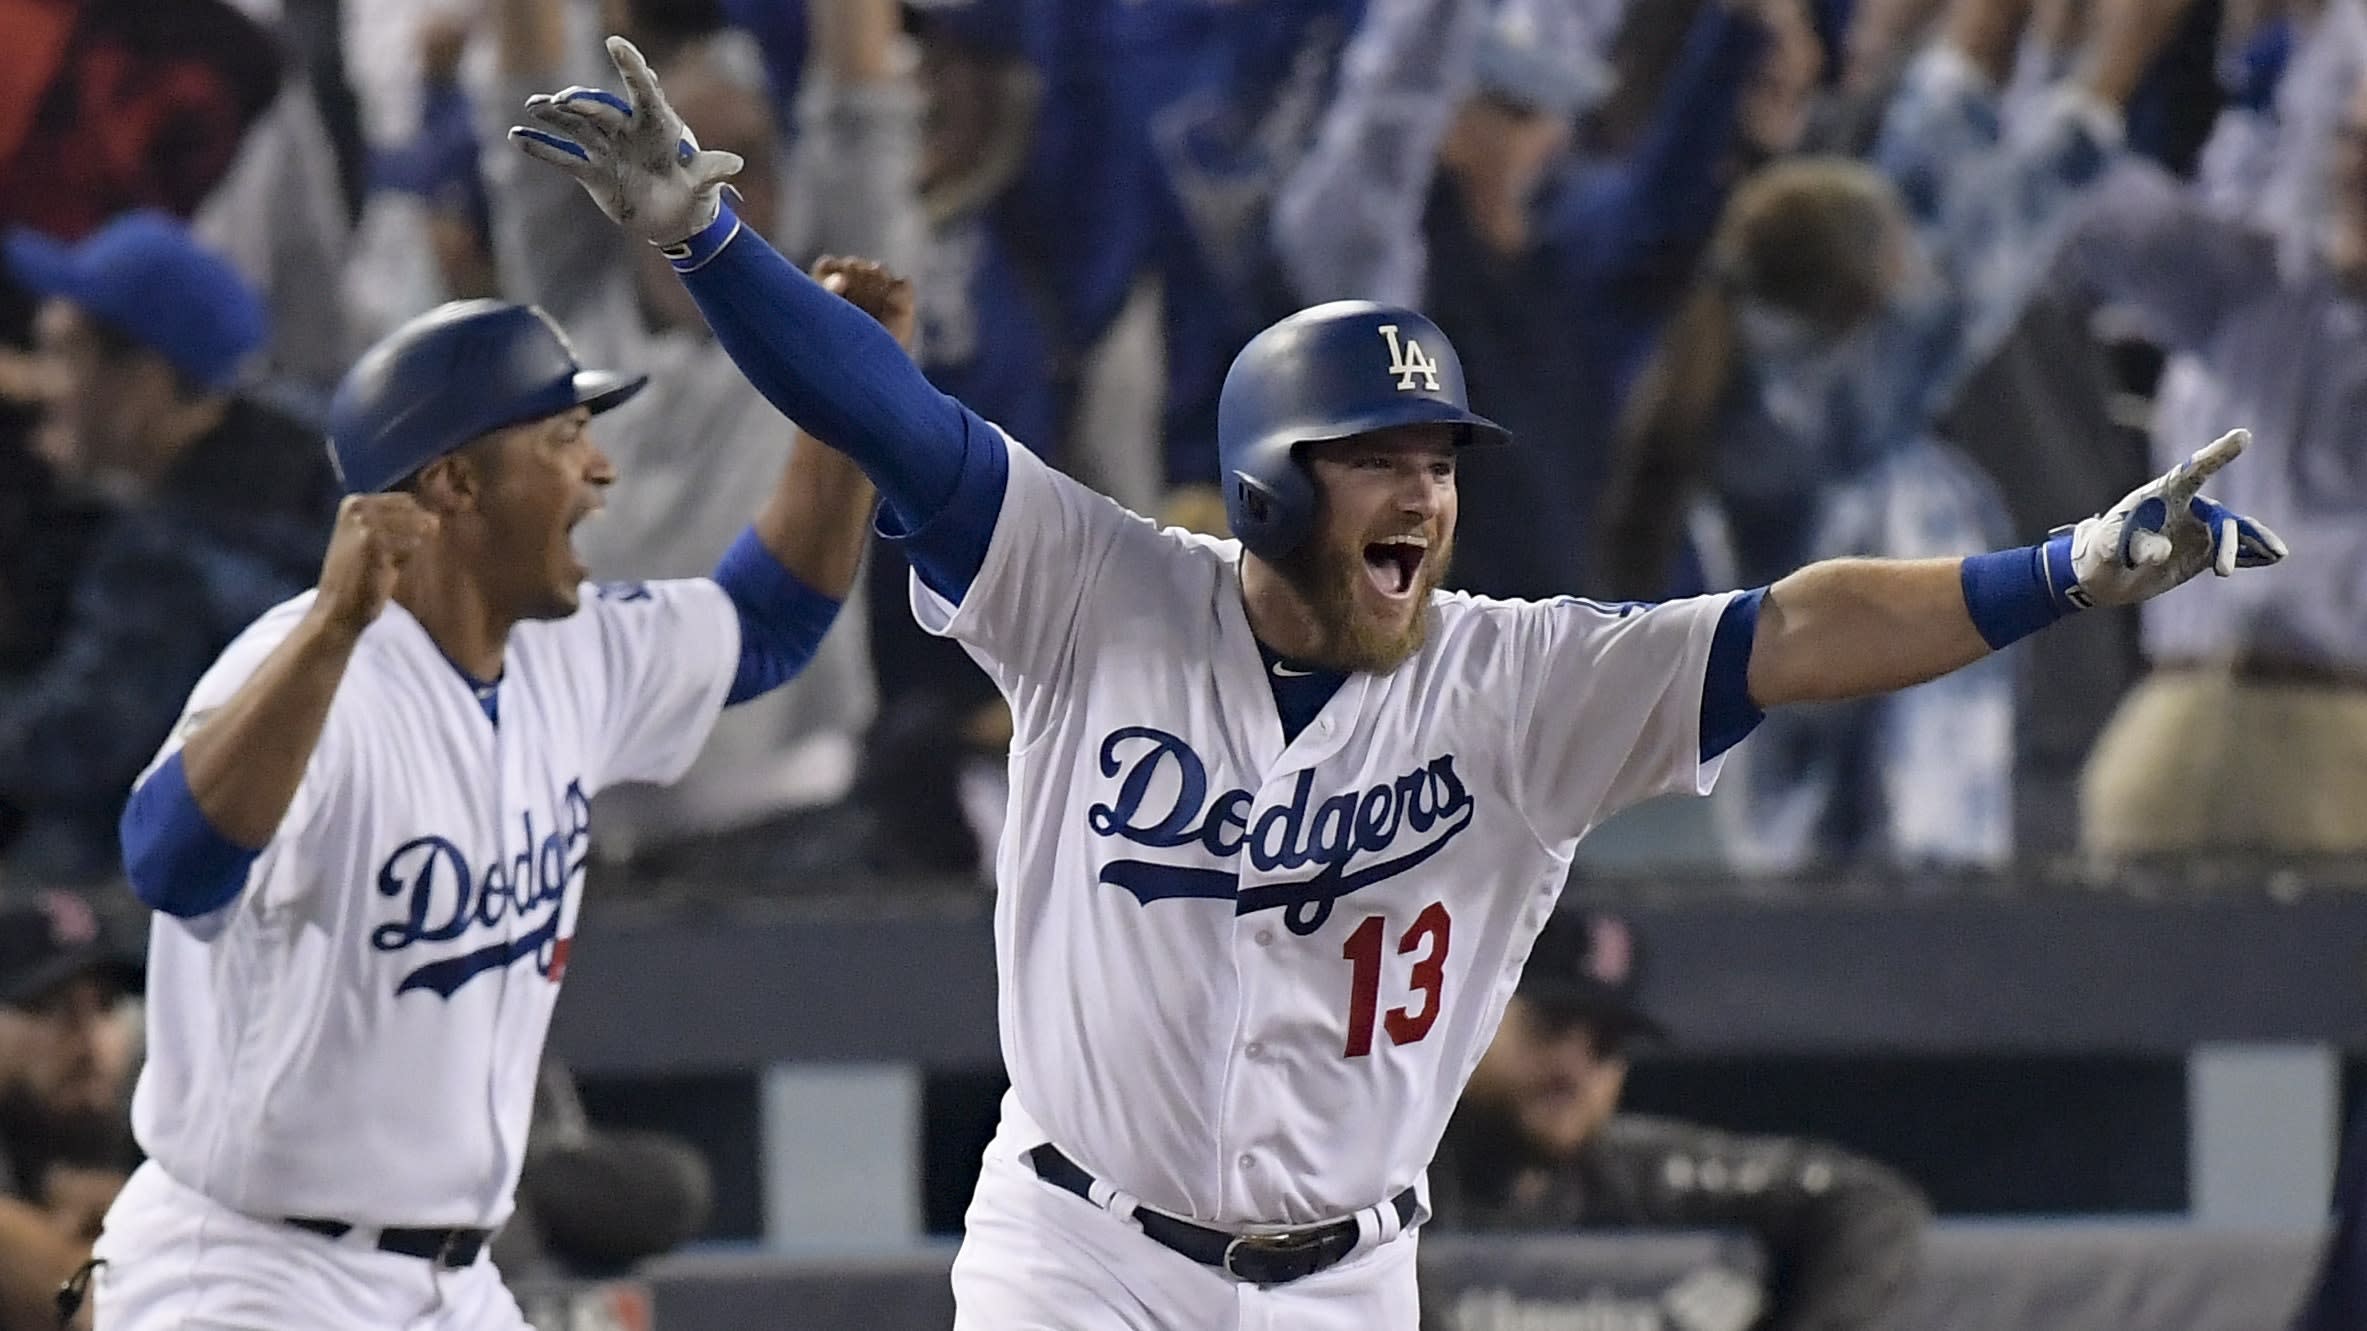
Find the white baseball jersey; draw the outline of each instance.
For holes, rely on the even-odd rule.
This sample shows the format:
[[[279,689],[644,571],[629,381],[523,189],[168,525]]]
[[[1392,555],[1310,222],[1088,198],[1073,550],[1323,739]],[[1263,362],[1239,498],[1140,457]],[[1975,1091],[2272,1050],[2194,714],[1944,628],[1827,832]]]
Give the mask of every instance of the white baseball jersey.
[[[999,844],[996,922],[1001,1043],[1018,1105],[1048,1139],[1101,1179],[1155,1208],[1220,1226],[1315,1223],[1370,1207],[1421,1179],[1461,1089],[1496,1028],[1535,935],[1553,907],[1580,834],[1613,811],[1665,791],[1707,792],[1719,763],[1699,761],[1701,688],[1724,596],[1644,608],[1435,595],[1428,644],[1391,674],[1353,676],[1288,745],[1240,594],[1239,545],[1157,528],[1012,447],[1008,486],[985,563],[958,608],[914,581],[921,622],[966,644],[1010,697],[1015,722],[1009,822]]]
[[[291,807],[232,905],[194,921],[154,916],[148,984],[149,1054],[132,1102],[138,1142],[177,1181],[232,1209],[259,1217],[312,1216],[375,1226],[497,1226],[508,1215],[523,1156],[538,1068],[585,884],[591,797],[612,783],[676,777],[701,749],[736,669],[740,628],[726,593],[707,579],[586,586],[576,615],[513,628],[491,720],[467,680],[408,612],[391,603],[359,640]],[[271,610],[232,643],[197,686],[160,764],[208,711],[225,703],[304,616],[310,592]]]

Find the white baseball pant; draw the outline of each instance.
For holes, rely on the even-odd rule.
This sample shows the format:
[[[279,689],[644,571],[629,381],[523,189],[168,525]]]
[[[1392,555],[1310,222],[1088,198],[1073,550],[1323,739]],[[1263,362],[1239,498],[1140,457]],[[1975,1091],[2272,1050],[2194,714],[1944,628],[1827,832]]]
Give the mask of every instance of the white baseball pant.
[[[92,1283],[96,1331],[317,1331],[331,1327],[363,1331],[529,1331],[529,1326],[487,1255],[465,1268],[445,1270],[421,1258],[385,1253],[364,1245],[357,1234],[337,1241],[281,1223],[236,1213],[175,1182],[152,1161],[137,1170],[110,1210],[94,1255],[104,1261]]]
[[[957,1331],[1416,1331],[1419,1318],[1416,1285],[1417,1232],[1373,1245],[1310,1277],[1265,1289],[1175,1253],[1102,1207],[1040,1180],[1019,1155],[1036,1143],[1017,1141],[1007,1129],[987,1149],[979,1183],[965,1218],[966,1232],[952,1269]]]

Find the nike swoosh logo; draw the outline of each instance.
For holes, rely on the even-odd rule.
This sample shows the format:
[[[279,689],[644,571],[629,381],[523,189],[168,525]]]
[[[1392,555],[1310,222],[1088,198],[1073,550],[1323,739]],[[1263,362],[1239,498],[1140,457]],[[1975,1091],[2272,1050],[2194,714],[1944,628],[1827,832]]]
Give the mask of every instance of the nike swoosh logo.
[[[1313,671],[1293,669],[1278,663],[1272,667],[1272,672],[1279,677],[1305,677],[1311,675]]]

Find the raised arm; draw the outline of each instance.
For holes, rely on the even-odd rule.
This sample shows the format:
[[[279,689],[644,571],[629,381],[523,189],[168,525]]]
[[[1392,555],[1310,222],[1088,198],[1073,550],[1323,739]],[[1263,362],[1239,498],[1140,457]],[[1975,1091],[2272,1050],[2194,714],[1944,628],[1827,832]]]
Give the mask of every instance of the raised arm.
[[[315,599],[300,621],[223,703],[209,708],[196,698],[183,724],[190,728],[181,747],[135,788],[120,822],[126,869],[136,896],[151,908],[187,918],[212,912],[234,898],[255,855],[276,835],[297,794],[358,639],[388,602],[402,566],[434,528],[437,519],[404,493],[349,496],[340,510]]]
[[[1773,584],[1760,607],[1748,668],[1749,699],[1759,707],[1843,699],[1893,691],[1952,672],[2078,609],[2143,602],[2209,569],[2221,576],[2279,561],[2287,551],[2275,533],[2199,495],[2203,482],[2242,451],[2249,433],[2239,430],[2222,437],[2167,474],[2133,492],[2108,512],[2056,533],[2042,544],[1958,560],[1836,560],[1814,564]]]
[[[740,222],[722,198],[723,183],[743,164],[733,154],[700,151],[632,44],[612,37],[608,44],[627,95],[578,88],[530,99],[526,111],[535,124],[509,131],[523,152],[572,174],[620,228],[665,250],[724,347],[750,381],[792,421],[849,455],[878,488],[888,507],[887,526],[903,535],[917,571],[934,589],[958,601],[983,560],[1010,463],[1000,434],[959,403],[935,389],[889,333],[870,317],[809,279]]]
[[[844,598],[853,586],[874,496],[871,484],[850,457],[800,427],[790,463],[752,528],[776,560],[804,583],[835,598]],[[812,275],[822,287],[876,320],[903,347],[909,349],[916,333],[917,303],[913,285],[880,264],[826,255],[815,264]]]
[[[896,57],[898,18],[895,0],[836,0],[807,7],[813,45],[797,108],[798,130],[791,175],[808,222],[793,243],[806,246],[800,255],[860,253],[896,272],[921,272],[928,238],[917,186],[923,97],[914,77]]]
[[[646,325],[636,298],[629,245],[612,230],[597,224],[597,214],[568,182],[515,157],[488,149],[480,153],[479,165],[490,200],[491,246],[503,295],[540,306],[567,327],[588,360],[619,365],[645,362]],[[564,0],[489,0],[486,11],[493,50],[491,74],[472,107],[479,145],[499,143],[517,103],[530,92],[590,77],[591,60],[580,32],[571,29]]]
[[[1446,128],[1472,90],[1474,56],[1487,6],[1455,0],[1380,0],[1370,8],[1345,49],[1340,89],[1329,104],[1304,159],[1277,192],[1272,223],[1274,241],[1298,297],[1309,302],[1343,298],[1372,299],[1412,306],[1422,305],[1427,258],[1422,221]]]
[[[1754,61],[1773,49],[1770,0],[1714,0],[1699,9],[1637,149],[1616,170],[1586,178],[1583,187],[1565,192],[1548,225],[1565,262],[1605,282],[1668,268],[1673,236],[1696,246],[1713,225],[1727,182],[1739,107],[1749,85]]]
[[[789,679],[811,659],[852,587],[870,525],[874,495],[872,485],[847,455],[799,428],[782,477],[747,533],[723,556],[714,576],[732,600],[741,622],[741,659],[726,700],[744,702]],[[908,349],[914,332],[916,303],[911,285],[877,264],[825,256],[812,273],[822,286],[873,317]]]
[[[2091,38],[2072,77],[2054,89],[2036,123],[2007,130],[1999,94],[2029,7],[2028,0],[1955,0],[1940,39],[1917,61],[1889,110],[1874,159],[1897,185],[1924,240],[1975,306],[1975,323],[2006,326],[2042,270],[2031,255],[2063,223],[2070,201],[2100,178],[2122,140],[2121,114],[2142,76],[2193,0],[2100,0]]]

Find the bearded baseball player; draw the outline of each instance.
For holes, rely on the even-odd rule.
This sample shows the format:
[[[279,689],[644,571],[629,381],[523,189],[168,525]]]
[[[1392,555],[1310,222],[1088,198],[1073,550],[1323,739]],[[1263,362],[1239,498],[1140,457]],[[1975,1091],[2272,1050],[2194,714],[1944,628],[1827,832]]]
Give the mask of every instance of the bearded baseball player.
[[[2283,556],[2276,537],[2197,495],[2202,482],[2243,447],[2236,431],[2110,509],[2039,545],[1961,560],[1829,562],[1758,590],[1650,606],[1489,600],[1437,591],[1457,527],[1456,468],[1463,449],[1502,446],[1505,432],[1468,408],[1456,353],[1418,312],[1349,301],[1286,317],[1240,351],[1221,394],[1219,452],[1232,541],[1163,530],[1060,475],[924,380],[889,337],[821,290],[738,223],[720,188],[737,163],[695,147],[632,46],[610,40],[625,94],[578,88],[529,100],[520,149],[577,177],[612,219],[667,252],[743,372],[789,415],[849,452],[881,490],[883,531],[905,543],[922,624],[963,642],[1008,695],[1015,725],[996,917],[1001,1041],[1012,1083],[952,1271],[960,1328],[1414,1329],[1416,1229],[1426,1216],[1424,1171],[1589,827],[1642,798],[1711,789],[1722,757],[1769,706],[1892,690],[1957,669],[2074,610],[2144,600],[2210,568],[2222,575]]]
[[[722,709],[784,682],[812,655],[854,577],[871,505],[871,487],[843,456],[799,436],[771,498],[709,578],[590,586],[570,540],[617,476],[590,432],[591,417],[628,399],[644,381],[580,367],[558,328],[533,307],[472,300],[423,314],[363,355],[334,396],[329,439],[347,497],[316,588],[268,612],[222,653],[130,801],[121,832],[133,890],[152,911],[146,1064],[134,1093],[133,1125],[149,1160],[122,1190],[96,1246],[95,1324],[104,1331],[193,1328],[513,1331],[526,1325],[483,1248],[512,1209],[546,1032],[584,893],[592,798],[611,783],[674,779],[696,755]],[[873,310],[909,333],[911,289],[873,266],[828,261],[816,271],[860,322]]]

